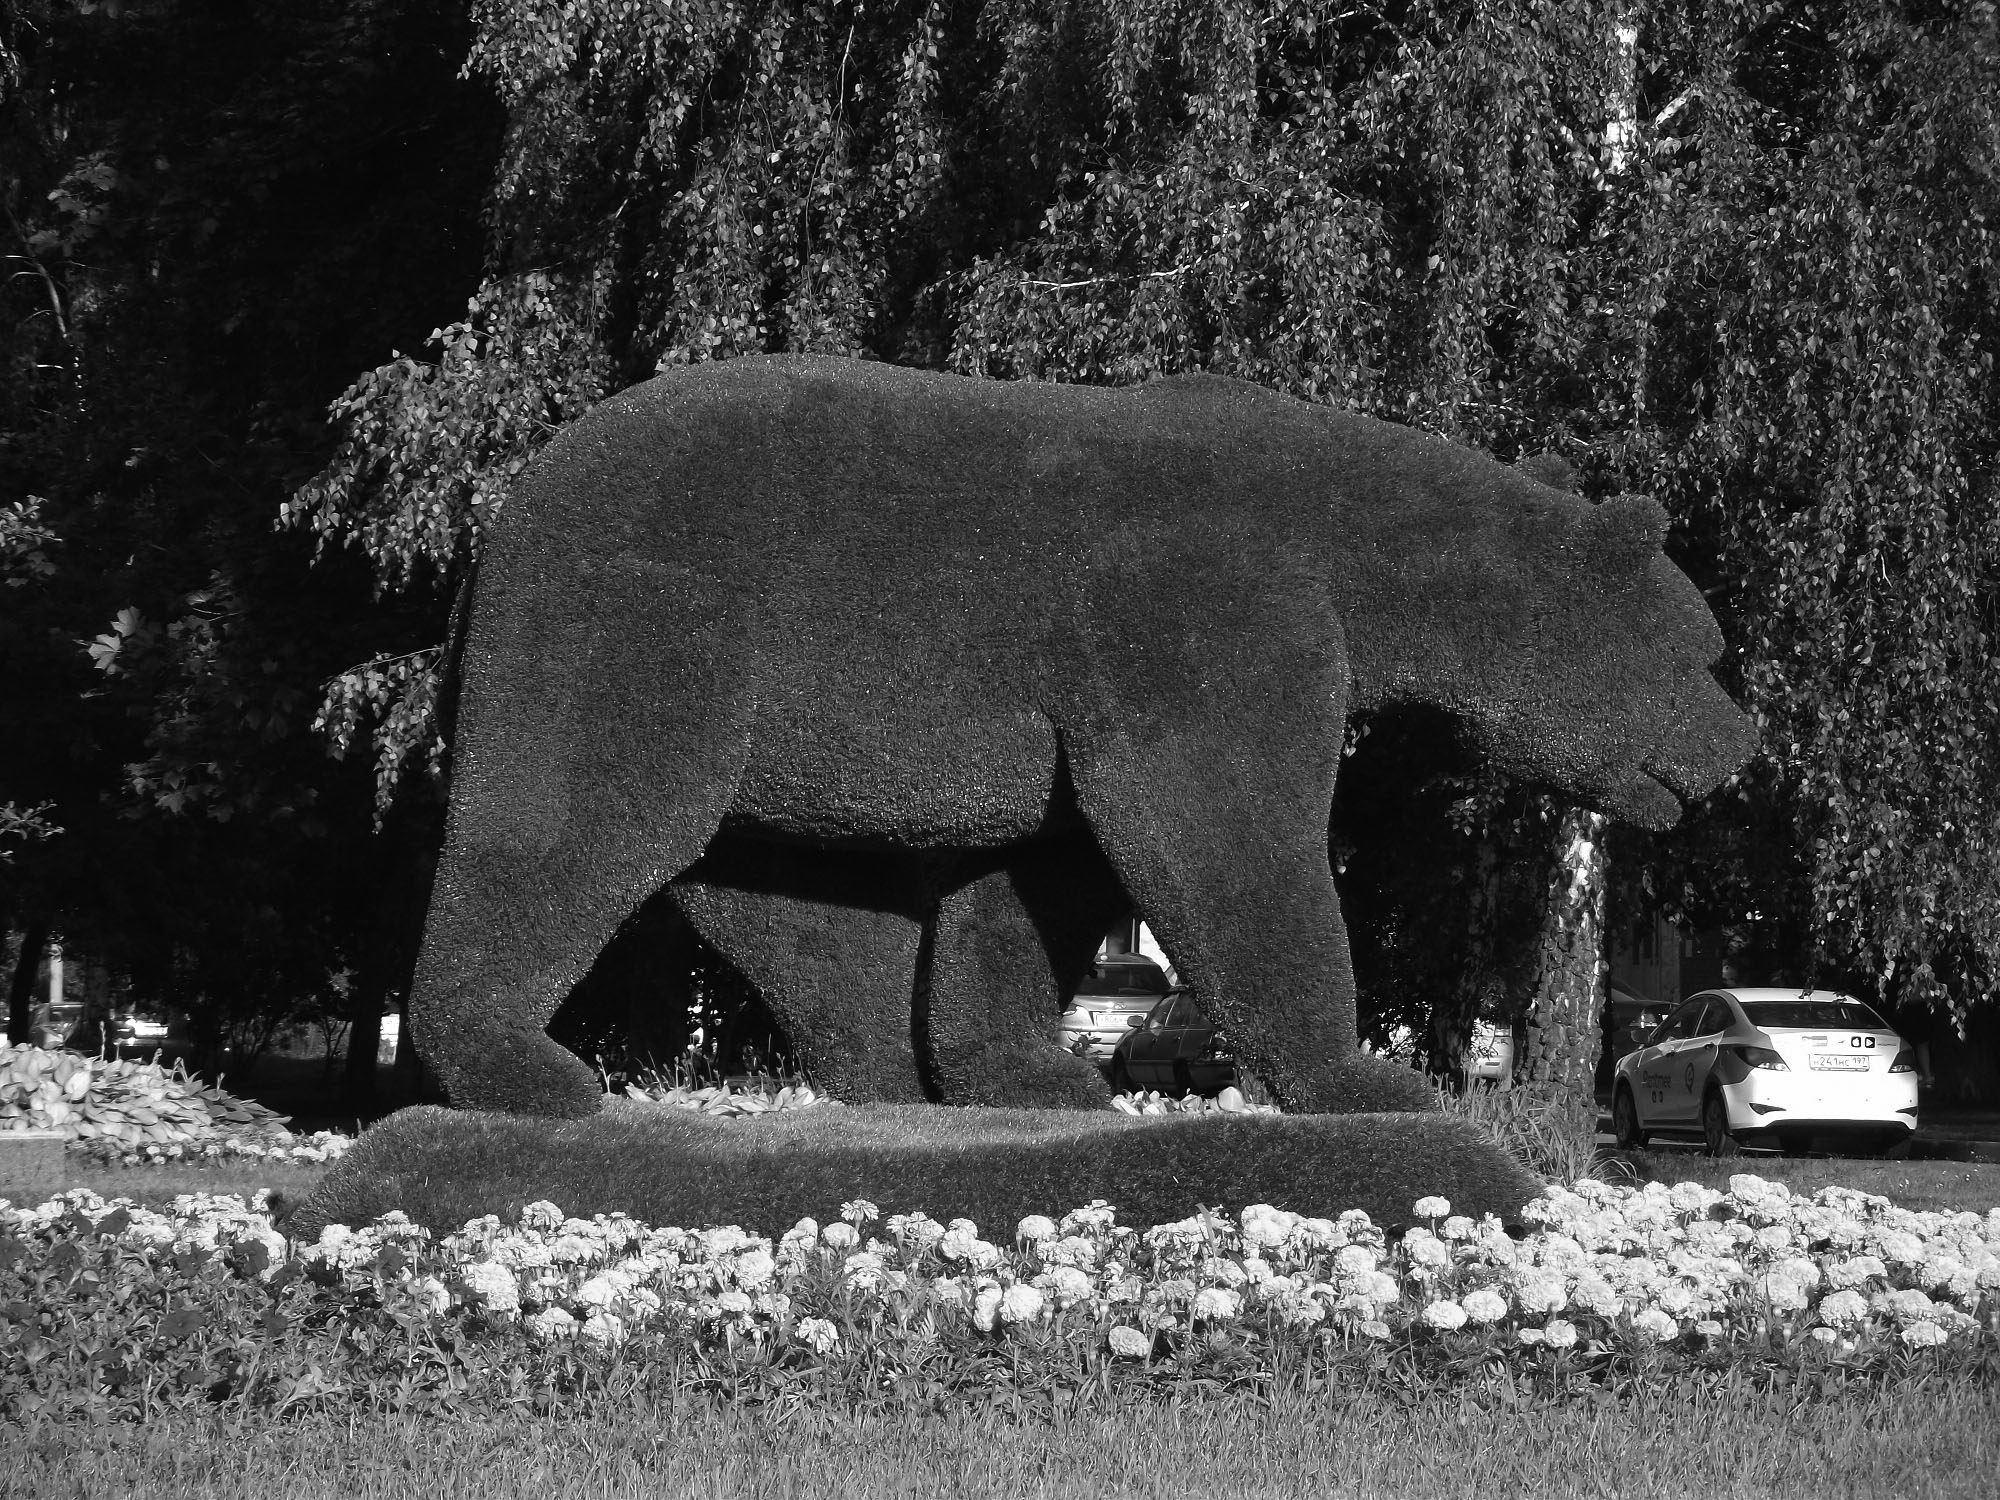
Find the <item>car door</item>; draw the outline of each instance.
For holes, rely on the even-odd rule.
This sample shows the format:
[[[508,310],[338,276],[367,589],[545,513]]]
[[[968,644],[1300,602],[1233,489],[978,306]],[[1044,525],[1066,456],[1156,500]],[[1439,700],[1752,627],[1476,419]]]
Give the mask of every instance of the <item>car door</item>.
[[[1734,1017],[1727,1003],[1719,996],[1702,997],[1704,1002],[1676,1054],[1677,1065],[1673,1074],[1673,1086],[1676,1099],[1676,1118],[1697,1121],[1709,1078],[1719,1054],[1720,1036],[1734,1024]]]
[[[1706,997],[1697,997],[1675,1010],[1638,1052],[1632,1071],[1635,1104],[1642,1127],[1650,1128],[1687,1123],[1683,1100],[1675,1087],[1682,1064],[1679,1053],[1706,1008]]]
[[[1156,1006],[1132,1040],[1127,1053],[1127,1069],[1133,1083],[1145,1087],[1158,1087],[1170,1081],[1173,1037],[1172,1024],[1175,1015],[1184,1004],[1184,999],[1176,994]]]

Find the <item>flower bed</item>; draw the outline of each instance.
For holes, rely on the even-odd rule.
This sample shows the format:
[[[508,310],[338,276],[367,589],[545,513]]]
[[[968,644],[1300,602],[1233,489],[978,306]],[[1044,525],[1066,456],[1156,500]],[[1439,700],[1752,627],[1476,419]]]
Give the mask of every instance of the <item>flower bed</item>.
[[[775,1242],[734,1228],[653,1228],[620,1216],[568,1219],[554,1203],[531,1203],[512,1224],[489,1216],[435,1239],[398,1214],[297,1245],[276,1231],[262,1201],[189,1194],[161,1214],[75,1190],[32,1209],[0,1203],[0,1415],[142,1415],[177,1400],[271,1406],[356,1402],[403,1407],[487,1398],[522,1401],[538,1380],[588,1384],[610,1367],[729,1389],[732,1399],[921,1388],[933,1397],[1014,1380],[1142,1384],[1221,1370],[1232,1380],[1267,1378],[1276,1364],[1400,1355],[1442,1369],[1510,1364],[1546,1374],[1762,1358],[1857,1372],[1940,1362],[2000,1367],[2000,1215],[1910,1213],[1883,1199],[1830,1188],[1808,1199],[1746,1173],[1726,1193],[1689,1183],[1638,1190],[1588,1182],[1535,1199],[1523,1238],[1429,1198],[1415,1205],[1423,1223],[1392,1240],[1362,1213],[1315,1221],[1259,1204],[1233,1220],[1211,1212],[1135,1233],[1104,1203],[1019,1222],[1010,1245],[984,1239],[971,1221],[890,1216],[853,1201],[834,1224],[803,1221]]]

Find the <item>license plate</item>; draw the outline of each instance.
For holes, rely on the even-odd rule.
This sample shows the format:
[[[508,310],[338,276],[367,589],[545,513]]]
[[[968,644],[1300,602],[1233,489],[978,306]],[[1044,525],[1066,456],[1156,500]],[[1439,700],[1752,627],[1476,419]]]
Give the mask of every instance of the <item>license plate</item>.
[[[1810,1059],[1810,1066],[1812,1070],[1858,1072],[1868,1071],[1869,1066],[1869,1058],[1842,1054],[1811,1054]]]

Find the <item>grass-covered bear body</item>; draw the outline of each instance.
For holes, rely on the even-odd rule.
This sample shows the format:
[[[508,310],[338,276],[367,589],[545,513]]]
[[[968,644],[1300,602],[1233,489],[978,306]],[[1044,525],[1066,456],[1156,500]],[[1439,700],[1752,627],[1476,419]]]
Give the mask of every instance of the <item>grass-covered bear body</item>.
[[[1053,993],[1129,897],[1247,1064],[1294,1110],[1421,1107],[1421,1088],[1358,1050],[1351,967],[1327,856],[1327,824],[1346,716],[1398,699],[1453,711],[1500,763],[1627,817],[1660,826],[1740,764],[1750,748],[1744,719],[1708,673],[1723,644],[1705,602],[1659,550],[1664,517],[1646,501],[1588,505],[1468,450],[1392,425],[1204,377],[1123,390],[980,381],[844,360],[759,357],[678,370],[612,398],[560,436],[514,490],[482,562],[465,662],[448,833],[411,1007],[417,1040],[456,1104],[549,1114],[595,1110],[597,1083],[542,1027],[621,922],[661,889],[770,996],[809,1069],[847,1097],[1089,1103],[1103,1088],[1019,990]]]

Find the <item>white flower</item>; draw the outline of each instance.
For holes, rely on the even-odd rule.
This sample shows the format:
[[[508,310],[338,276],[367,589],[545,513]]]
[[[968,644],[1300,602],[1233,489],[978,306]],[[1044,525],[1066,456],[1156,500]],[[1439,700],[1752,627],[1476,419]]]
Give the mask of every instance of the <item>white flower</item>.
[[[1437,1300],[1425,1307],[1421,1315],[1423,1321],[1431,1327],[1443,1330],[1455,1330],[1462,1327],[1467,1320],[1467,1310],[1457,1302],[1446,1300]]]
[[[1418,1199],[1412,1208],[1416,1217],[1430,1219],[1443,1219],[1451,1214],[1451,1206],[1449,1200],[1443,1196],[1432,1195]]]
[[[1570,1321],[1557,1319],[1550,1321],[1542,1330],[1545,1343],[1554,1348],[1563,1349],[1572,1347],[1577,1343],[1578,1335],[1575,1327]]]
[[[603,1273],[589,1278],[579,1285],[574,1294],[574,1299],[578,1304],[588,1308],[607,1308],[620,1296],[624,1289],[619,1283],[619,1279]]]
[[[1705,1338],[1713,1340],[1722,1338],[1725,1332],[1724,1325],[1719,1321],[1712,1319],[1702,1319],[1695,1324],[1695,1332]]]
[[[1000,1302],[999,1313],[1001,1320],[1008,1323],[1017,1323],[1034,1321],[1046,1316],[1047,1308],[1045,1298],[1040,1290],[1029,1284],[1018,1283],[1005,1290]]]
[[[1334,1265],[1340,1273],[1350,1276],[1358,1276],[1376,1269],[1378,1262],[1377,1254],[1371,1247],[1350,1244],[1340,1248],[1334,1256]]]
[[[1559,1311],[1568,1303],[1568,1291],[1565,1280],[1559,1273],[1541,1269],[1526,1269],[1517,1273],[1514,1282],[1514,1294],[1523,1311],[1532,1314],[1546,1314]]]
[[[1371,1339],[1386,1340],[1391,1336],[1391,1330],[1388,1324],[1378,1319],[1369,1319],[1358,1324],[1358,1332]]]
[[[1324,1307],[1314,1296],[1293,1290],[1282,1296],[1277,1303],[1279,1314],[1288,1325],[1296,1327],[1311,1327],[1323,1321],[1327,1315]]]
[[[617,1315],[601,1309],[592,1311],[583,1322],[579,1331],[582,1339],[603,1347],[615,1347],[622,1343],[627,1335],[625,1321]]]
[[[1125,1325],[1118,1325],[1109,1330],[1108,1338],[1109,1346],[1114,1357],[1143,1358],[1150,1355],[1153,1343],[1152,1337],[1141,1330]]]
[[[872,1290],[883,1281],[884,1263],[879,1254],[865,1250],[856,1252],[846,1257],[843,1269],[843,1278],[846,1285],[857,1290]]]
[[[1887,1266],[1873,1255],[1861,1255],[1829,1263],[1824,1270],[1829,1284],[1837,1288],[1855,1287],[1872,1278],[1887,1278]]]
[[[1242,1238],[1245,1245],[1254,1248],[1273,1248],[1284,1244],[1300,1221],[1299,1215],[1265,1204],[1255,1204],[1244,1207],[1240,1216]]]
[[[976,1327],[983,1332],[991,1332],[994,1328],[1003,1298],[1002,1289],[995,1283],[988,1282],[979,1287],[974,1299],[973,1320]]]
[[[572,1315],[558,1307],[549,1307],[531,1315],[524,1320],[524,1326],[530,1335],[543,1340],[552,1341],[568,1338],[575,1333],[578,1323]]]
[[[1467,1318],[1475,1324],[1490,1324],[1498,1321],[1508,1314],[1508,1304],[1506,1298],[1493,1288],[1482,1287],[1467,1294],[1459,1300]]]
[[[859,1243],[859,1234],[854,1226],[845,1222],[836,1222],[823,1227],[820,1235],[822,1242],[829,1247],[839,1251],[849,1250]]]
[[[1097,1264],[1099,1251],[1095,1242],[1078,1236],[1069,1236],[1053,1241],[1045,1239],[1039,1242],[1038,1249],[1045,1265],[1066,1265],[1086,1269],[1094,1268]]]
[[[1017,1225],[1017,1243],[1037,1243],[1055,1238],[1058,1232],[1055,1222],[1046,1216],[1036,1214],[1023,1217]]]
[[[801,1320],[795,1327],[794,1334],[817,1354],[824,1355],[830,1352],[837,1346],[839,1339],[838,1331],[833,1323],[825,1319],[814,1317],[809,1317]]]
[[[858,1199],[845,1202],[841,1205],[841,1217],[857,1228],[864,1223],[874,1221],[879,1218],[879,1210],[876,1205],[866,1199]]]
[[[754,1309],[755,1304],[750,1296],[742,1291],[732,1290],[721,1293],[715,1300],[716,1307],[722,1312],[739,1316],[749,1315]]]
[[[1073,1266],[1057,1265],[1044,1274],[1046,1280],[1059,1308],[1067,1308],[1089,1297],[1093,1290],[1093,1283],[1087,1275]]]
[[[518,1311],[520,1305],[519,1284],[513,1272],[492,1262],[477,1262],[462,1268],[460,1275],[469,1293],[477,1299],[484,1311],[507,1318]]]
[[[1808,1331],[1811,1338],[1817,1342],[1830,1345],[1836,1342],[1839,1336],[1833,1328],[1825,1326],[1816,1326]]]
[[[1457,1242],[1471,1240],[1477,1232],[1477,1225],[1470,1217],[1463,1215],[1453,1215],[1446,1218],[1437,1231],[1440,1238],[1447,1241]]]
[[[1912,1288],[1892,1292],[1882,1299],[1888,1312],[1900,1323],[1910,1324],[1932,1320],[1937,1312],[1936,1306],[1924,1292]]]
[[[1633,1330],[1650,1338],[1655,1342],[1663,1342],[1672,1338],[1678,1333],[1678,1325],[1675,1319],[1657,1308],[1647,1308],[1632,1317]]]
[[[1617,1316],[1623,1305],[1623,1298],[1605,1279],[1593,1274],[1586,1274],[1578,1279],[1571,1293],[1569,1304],[1572,1308],[1608,1318]]]
[[[1946,1332],[1937,1323],[1929,1321],[1917,1321],[1902,1329],[1900,1336],[1903,1342],[1912,1347],[1933,1347],[1943,1344],[1947,1338]]]
[[[1419,1273],[1439,1270],[1450,1264],[1449,1248],[1427,1230],[1415,1227],[1406,1234],[1402,1243],[1402,1249],[1413,1269]]]
[[[1762,1296],[1773,1312],[1785,1313],[1803,1310],[1808,1305],[1808,1298],[1805,1290],[1789,1277],[1773,1274],[1763,1279],[1762,1286]]]
[[[1516,1336],[1520,1345],[1532,1347],[1541,1344],[1546,1337],[1540,1328],[1530,1326],[1519,1329]]]
[[[753,1291],[762,1288],[771,1281],[776,1271],[776,1261],[770,1251],[761,1245],[757,1245],[737,1256],[731,1269],[735,1281],[740,1288]]]
[[[448,1311],[452,1302],[451,1293],[444,1283],[433,1277],[426,1276],[412,1283],[409,1289],[413,1299],[428,1312],[434,1315],[441,1315]]]
[[[565,1221],[565,1215],[559,1206],[546,1200],[539,1200],[526,1205],[521,1211],[519,1222],[523,1229],[533,1231],[549,1231],[560,1227]]]
[[[1190,1314],[1196,1319],[1209,1320],[1231,1319],[1237,1316],[1241,1303],[1240,1294],[1230,1288],[1218,1287],[1208,1287],[1200,1290],[1194,1298]]]

